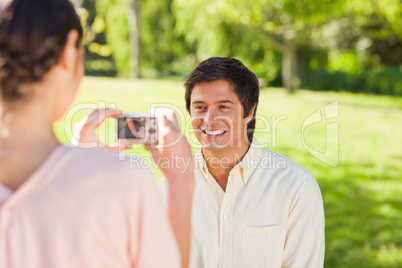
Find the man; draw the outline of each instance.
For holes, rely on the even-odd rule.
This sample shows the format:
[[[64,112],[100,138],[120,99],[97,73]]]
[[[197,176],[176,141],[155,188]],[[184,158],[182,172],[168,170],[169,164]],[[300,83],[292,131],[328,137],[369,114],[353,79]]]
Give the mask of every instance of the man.
[[[195,181],[192,214],[190,264],[191,268],[232,267],[279,267],[310,268],[323,266],[325,245],[324,238],[324,215],[322,197],[317,183],[310,172],[287,158],[260,146],[253,135],[259,94],[259,84],[256,75],[236,59],[215,57],[200,63],[190,75],[185,84],[185,97],[187,109],[191,116],[192,124],[196,137],[202,146],[201,151],[195,154]],[[157,184],[164,195],[165,202],[173,196],[167,194],[168,184],[163,177]]]
[[[259,95],[259,84],[256,75],[236,59],[215,57],[200,63],[190,75],[185,84],[186,90],[185,94],[186,106],[191,116],[193,129],[202,149],[194,155],[194,195],[191,214],[191,246],[189,267],[193,268],[232,267],[236,268],[251,267],[263,268],[270,267],[312,268],[323,267],[325,245],[324,238],[324,215],[322,197],[317,183],[310,172],[289,159],[260,146],[253,134],[255,126],[255,117]],[[179,205],[174,206],[166,204],[178,204],[177,196],[187,192],[185,185],[168,183],[164,177],[158,181],[158,186],[162,194],[169,214],[183,214],[183,208]],[[93,128],[85,124],[82,133],[93,133]]]

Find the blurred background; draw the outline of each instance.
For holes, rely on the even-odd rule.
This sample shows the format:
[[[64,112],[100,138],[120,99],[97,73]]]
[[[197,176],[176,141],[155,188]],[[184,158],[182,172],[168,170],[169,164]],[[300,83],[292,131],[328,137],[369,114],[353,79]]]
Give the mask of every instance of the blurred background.
[[[86,29],[85,41],[86,53],[86,69],[88,75],[122,76],[152,78],[173,77],[186,77],[198,62],[214,55],[237,57],[258,74],[264,86],[282,86],[290,90],[297,88],[307,88],[311,90],[339,90],[398,96],[402,96],[402,79],[401,75],[402,53],[402,9],[400,0],[312,0],[306,1],[280,0],[140,0],[79,0],[83,9],[83,19]]]
[[[231,56],[239,59],[258,75],[262,86],[257,116],[267,119],[257,121],[257,128],[270,130],[256,133],[257,138],[268,148],[291,158],[311,171],[318,181],[323,195],[326,217],[326,250],[325,267],[402,267],[402,0],[147,0],[77,0],[85,30],[85,62],[86,74],[78,98],[63,120],[56,124],[55,130],[61,142],[70,143],[74,124],[92,109],[99,107],[116,107],[127,112],[147,112],[152,104],[175,106],[180,117],[181,125],[187,136],[193,140],[184,105],[184,80],[199,62],[211,56]],[[98,130],[99,136],[107,142],[115,142],[114,120],[108,120]],[[144,157],[150,157],[140,146],[132,151]],[[162,175],[157,170],[155,180]]]

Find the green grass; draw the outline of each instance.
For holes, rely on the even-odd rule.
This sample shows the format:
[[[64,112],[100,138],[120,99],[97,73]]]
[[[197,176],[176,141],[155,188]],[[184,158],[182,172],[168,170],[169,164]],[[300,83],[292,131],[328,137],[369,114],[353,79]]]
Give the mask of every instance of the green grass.
[[[267,88],[262,90],[257,114],[266,118],[265,124],[262,120],[257,121],[257,127],[261,129],[269,122],[270,133],[257,133],[258,140],[268,148],[291,158],[311,171],[317,179],[323,195],[326,217],[326,267],[402,267],[402,98],[350,94],[344,93],[299,91],[293,95],[289,95],[284,90]],[[66,118],[56,124],[55,130],[61,142],[68,143],[71,135],[71,126],[90,111],[91,106],[107,106],[112,104],[127,112],[148,111],[152,103],[165,103],[177,106],[183,115],[182,127],[190,138],[194,140],[184,122],[188,117],[184,108],[184,90],[181,82],[158,80],[129,80],[105,78],[87,78],[83,81],[79,95],[72,110],[68,113]],[[305,129],[305,143],[316,150],[324,152],[326,148],[326,122],[339,127],[339,134],[332,136],[327,145],[327,155],[324,160],[333,164],[329,165],[311,155],[304,147],[302,141],[302,124],[312,114],[335,101],[339,101],[339,115],[324,122],[319,122]],[[101,138],[111,143],[114,139],[114,121],[110,120],[98,130]],[[144,156],[150,156],[141,148],[133,149]],[[278,121],[274,130],[275,117]],[[161,175],[158,170],[155,179]],[[329,135],[337,132],[331,131]]]

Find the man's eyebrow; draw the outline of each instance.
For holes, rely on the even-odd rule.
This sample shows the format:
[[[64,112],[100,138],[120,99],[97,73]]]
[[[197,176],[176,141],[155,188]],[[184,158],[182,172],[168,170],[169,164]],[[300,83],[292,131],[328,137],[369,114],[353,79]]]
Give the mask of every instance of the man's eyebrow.
[[[217,104],[220,103],[227,103],[234,104],[234,102],[230,100],[220,100],[216,102]]]
[[[234,104],[234,102],[230,100],[219,100],[215,102],[215,104],[226,103]],[[191,103],[194,105],[195,104],[205,104],[205,102],[200,100],[195,100]]]

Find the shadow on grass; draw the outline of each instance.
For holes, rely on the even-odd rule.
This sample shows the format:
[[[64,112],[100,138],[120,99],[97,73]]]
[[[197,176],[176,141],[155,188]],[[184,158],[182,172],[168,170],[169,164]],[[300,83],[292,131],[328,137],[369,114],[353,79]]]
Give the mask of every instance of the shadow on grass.
[[[402,219],[402,203],[400,196],[388,196],[384,198],[379,198],[377,192],[368,187],[370,183],[365,179],[360,178],[351,172],[353,168],[344,167],[345,172],[344,176],[337,178],[330,177],[325,178],[319,177],[317,179],[320,185],[323,196],[326,216],[326,252],[325,267],[402,267],[402,231],[401,227]],[[385,191],[389,191],[393,189],[385,189]]]
[[[361,163],[357,160],[353,162],[341,163],[338,167],[334,168],[317,161],[303,151],[281,145],[276,151],[294,160],[311,171],[318,181],[323,196],[326,220],[326,244],[325,267],[332,268],[343,268],[348,267],[355,268],[369,268],[402,267],[402,190],[400,178],[401,167],[390,163],[381,170],[376,170],[376,166],[371,163]]]

